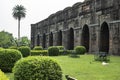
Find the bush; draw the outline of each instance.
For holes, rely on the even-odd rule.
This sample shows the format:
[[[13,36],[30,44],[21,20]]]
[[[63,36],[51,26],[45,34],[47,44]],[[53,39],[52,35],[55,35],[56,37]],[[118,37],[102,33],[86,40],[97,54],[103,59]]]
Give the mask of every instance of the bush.
[[[42,46],[36,46],[32,49],[35,50],[43,50]]]
[[[60,50],[64,50],[64,46],[55,46]]]
[[[62,71],[60,65],[54,60],[52,58],[40,56],[30,56],[26,58],[24,58],[18,61],[15,65],[13,69],[14,79],[15,80],[62,80]]]
[[[9,80],[5,74],[0,70],[0,80]]]
[[[85,54],[86,50],[87,49],[83,46],[77,46],[73,49],[75,50],[77,54]]]
[[[30,48],[27,46],[21,46],[21,48],[20,46],[18,50],[22,53],[23,57],[26,57],[30,55]]]
[[[0,47],[0,51],[1,50],[5,48]]]
[[[68,54],[73,54],[74,52],[74,50],[66,50],[65,52]]]
[[[110,61],[110,54],[109,56],[108,52],[96,52],[94,55],[95,61],[107,61],[105,62]]]
[[[18,50],[12,49],[2,49],[4,50],[0,50],[0,69],[5,72],[11,72],[14,65],[16,61],[18,61],[21,57],[22,59],[22,55]]]
[[[48,56],[48,51],[46,50],[31,50],[31,56],[38,56],[36,55],[40,56],[40,55],[44,56]]]
[[[18,49],[17,46],[12,46],[8,48],[11,49],[16,49],[17,50]]]
[[[65,55],[65,50],[64,46],[56,46],[59,50],[59,55]]]
[[[64,50],[59,50],[59,55],[64,55]]]
[[[59,54],[59,49],[55,46],[50,47],[48,48],[48,52],[49,56],[58,56]]]

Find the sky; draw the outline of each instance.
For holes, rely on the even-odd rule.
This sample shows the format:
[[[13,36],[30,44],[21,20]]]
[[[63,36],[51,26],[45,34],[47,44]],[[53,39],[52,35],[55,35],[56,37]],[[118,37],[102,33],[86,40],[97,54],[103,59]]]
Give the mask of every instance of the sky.
[[[85,0],[0,0],[0,31],[4,31],[3,30],[13,34],[13,36],[17,38],[18,34],[18,22],[17,20],[13,18],[12,14],[13,10],[12,12],[13,7],[19,4],[19,5],[23,5],[26,9],[26,16],[25,18],[21,20],[21,32],[20,30],[21,34],[20,32],[21,37],[23,36],[27,36],[30,40],[31,30],[31,26],[29,25],[34,24],[36,24],[34,23],[40,22],[40,21],[45,19],[50,15],[57,12],[57,11],[62,10],[67,7],[70,6],[71,6],[76,3],[78,2],[82,2]]]

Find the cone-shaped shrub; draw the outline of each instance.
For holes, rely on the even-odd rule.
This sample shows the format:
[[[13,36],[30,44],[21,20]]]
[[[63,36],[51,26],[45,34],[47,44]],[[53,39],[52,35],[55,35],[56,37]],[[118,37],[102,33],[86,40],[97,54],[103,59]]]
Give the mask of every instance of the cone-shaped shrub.
[[[0,70],[0,80],[9,80],[5,74]]]
[[[5,72],[11,72],[14,65],[16,61],[18,61],[21,57],[22,59],[22,55],[21,52],[17,51],[19,50],[11,49],[3,49],[1,50],[0,51],[0,69]]]
[[[15,65],[13,69],[14,79],[15,80],[62,80],[62,71],[60,65],[54,60],[52,58],[40,56],[30,56],[25,58],[24,58],[18,61]]]

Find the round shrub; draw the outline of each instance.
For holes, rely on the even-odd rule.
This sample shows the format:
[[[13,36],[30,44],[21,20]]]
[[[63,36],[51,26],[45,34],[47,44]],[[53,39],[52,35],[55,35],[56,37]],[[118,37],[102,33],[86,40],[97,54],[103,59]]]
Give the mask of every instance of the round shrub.
[[[74,50],[75,50],[77,54],[85,54],[86,50],[87,49],[83,46],[76,46]]]
[[[48,48],[48,52],[49,56],[58,56],[59,54],[59,49],[55,46],[50,47]]]
[[[32,49],[35,50],[43,50],[42,46],[36,46]]]
[[[21,48],[20,46],[18,50],[22,53],[23,57],[26,57],[30,55],[30,48],[27,46],[21,46]]]
[[[0,70],[0,80],[9,80],[5,74]]]
[[[51,58],[42,56],[30,56],[25,58],[24,58],[18,61],[15,65],[13,69],[14,79],[15,80],[62,80],[62,71],[60,66],[56,61]]]
[[[16,61],[18,61],[21,57],[22,59],[22,55],[18,50],[12,49],[2,49],[4,50],[0,50],[0,69],[5,72],[11,72],[14,65]]]

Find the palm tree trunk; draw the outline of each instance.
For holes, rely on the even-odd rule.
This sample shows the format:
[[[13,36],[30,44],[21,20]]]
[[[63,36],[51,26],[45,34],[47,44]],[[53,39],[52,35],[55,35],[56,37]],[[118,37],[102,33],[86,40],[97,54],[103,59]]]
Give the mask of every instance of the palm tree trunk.
[[[20,40],[20,19],[18,19],[18,40]]]
[[[20,46],[20,19],[18,19],[18,44],[16,45]]]

